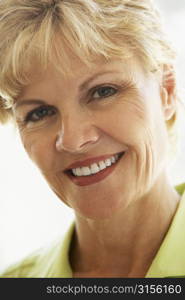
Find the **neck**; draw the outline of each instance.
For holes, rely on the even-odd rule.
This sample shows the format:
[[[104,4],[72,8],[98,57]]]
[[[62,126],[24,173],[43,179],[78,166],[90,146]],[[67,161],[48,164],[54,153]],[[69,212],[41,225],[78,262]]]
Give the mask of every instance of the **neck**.
[[[166,234],[171,223],[179,202],[179,196],[165,177],[160,183],[156,183],[147,195],[133,201],[127,208],[122,211],[120,210],[117,214],[106,220],[96,220],[86,219],[78,215],[76,217],[76,231],[74,236],[72,250],[70,254],[72,267],[77,277],[106,277],[144,277]]]

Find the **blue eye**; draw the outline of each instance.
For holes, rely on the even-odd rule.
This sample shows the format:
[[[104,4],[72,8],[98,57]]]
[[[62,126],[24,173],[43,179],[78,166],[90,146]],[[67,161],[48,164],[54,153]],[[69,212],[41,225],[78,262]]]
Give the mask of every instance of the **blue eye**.
[[[45,118],[46,117],[48,117],[53,115],[57,112],[56,111],[53,107],[44,105],[45,106],[41,106],[33,110],[28,113],[25,119],[25,122],[37,122]]]
[[[109,97],[117,93],[117,89],[110,86],[104,86],[97,88],[93,94],[93,97],[94,99],[103,98]]]

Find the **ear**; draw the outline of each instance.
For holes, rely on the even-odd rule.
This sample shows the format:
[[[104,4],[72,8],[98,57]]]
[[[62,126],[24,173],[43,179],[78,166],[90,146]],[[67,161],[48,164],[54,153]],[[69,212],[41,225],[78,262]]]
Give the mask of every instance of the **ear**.
[[[174,115],[176,111],[177,98],[176,89],[176,79],[175,72],[173,66],[169,65],[164,65],[163,68],[162,79],[161,90],[162,108],[163,106],[164,117],[166,121],[170,120]]]

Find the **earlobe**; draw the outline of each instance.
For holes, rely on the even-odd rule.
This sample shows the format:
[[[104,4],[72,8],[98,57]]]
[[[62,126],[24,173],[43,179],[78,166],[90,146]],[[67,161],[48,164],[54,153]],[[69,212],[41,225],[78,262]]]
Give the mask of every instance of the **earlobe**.
[[[171,119],[175,113],[176,111],[176,104],[177,100],[176,89],[176,81],[174,68],[171,66],[169,66],[165,65],[163,69],[163,76],[161,90],[161,97],[164,114],[165,120],[167,121]]]

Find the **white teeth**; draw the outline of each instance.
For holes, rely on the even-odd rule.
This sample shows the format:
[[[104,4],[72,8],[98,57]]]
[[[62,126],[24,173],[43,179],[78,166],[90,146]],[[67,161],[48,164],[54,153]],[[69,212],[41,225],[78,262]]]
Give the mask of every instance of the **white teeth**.
[[[111,163],[111,159],[106,159],[105,162],[106,167],[107,166],[111,166],[112,162]]]
[[[110,166],[115,163],[118,159],[119,158],[118,154],[115,155],[103,161],[98,162],[98,164],[96,163],[91,164],[93,165],[82,167],[72,169],[72,172],[74,176],[87,176],[93,174],[95,174],[104,169]]]
[[[77,168],[75,169],[76,173],[76,176],[82,176],[82,173],[81,168]]]
[[[86,176],[91,174],[91,171],[89,167],[83,167],[81,168],[82,176]]]
[[[106,166],[104,162],[105,161],[101,161],[98,163],[99,165],[100,170],[102,170],[106,168]]]
[[[112,157],[111,158],[111,162],[114,163],[116,162],[116,160],[114,156]]]
[[[91,165],[91,173],[94,174],[99,172],[100,170],[97,164],[95,163]]]
[[[72,169],[72,171],[73,175],[77,176],[76,169]]]

